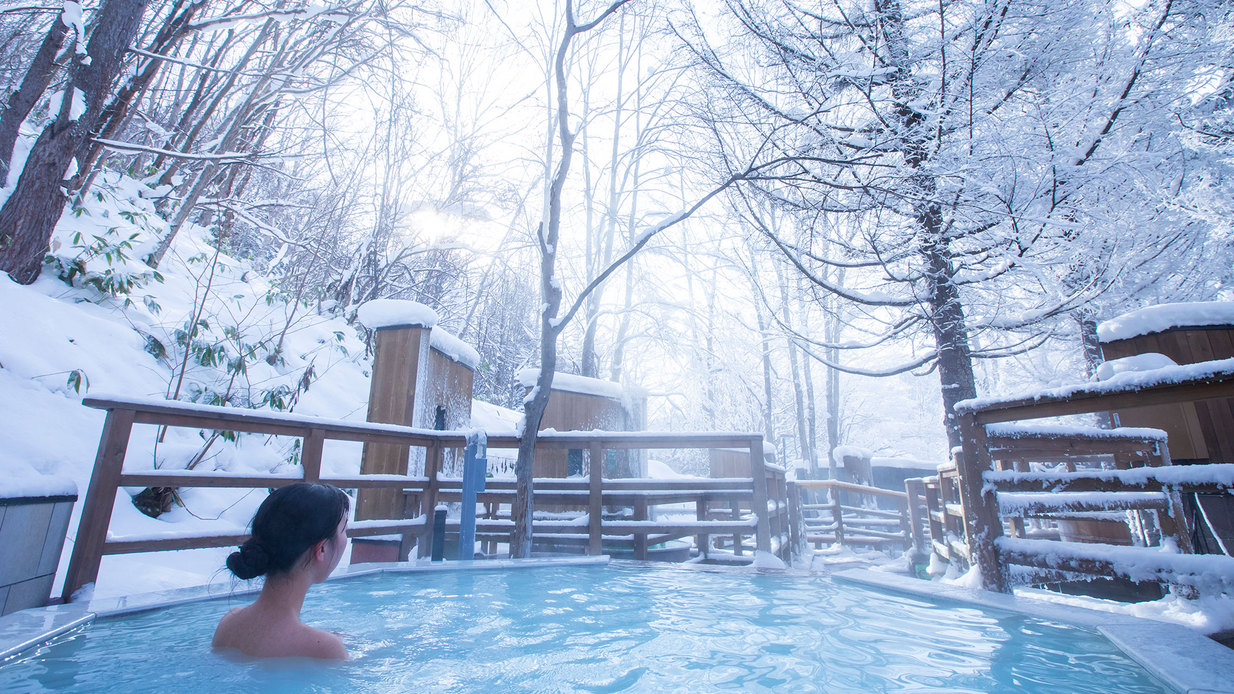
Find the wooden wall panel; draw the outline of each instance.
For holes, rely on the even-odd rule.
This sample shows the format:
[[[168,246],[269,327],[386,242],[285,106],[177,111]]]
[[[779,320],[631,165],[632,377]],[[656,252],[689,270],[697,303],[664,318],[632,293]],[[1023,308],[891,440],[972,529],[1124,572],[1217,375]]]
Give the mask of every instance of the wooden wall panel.
[[[1182,461],[1234,462],[1234,398],[1189,404],[1125,410],[1118,412],[1120,423],[1125,426],[1144,426],[1165,429],[1169,435],[1169,446],[1172,458]],[[1234,328],[1225,326],[1180,328],[1101,344],[1104,359],[1111,360],[1151,352],[1162,353],[1180,365],[1234,357]]]

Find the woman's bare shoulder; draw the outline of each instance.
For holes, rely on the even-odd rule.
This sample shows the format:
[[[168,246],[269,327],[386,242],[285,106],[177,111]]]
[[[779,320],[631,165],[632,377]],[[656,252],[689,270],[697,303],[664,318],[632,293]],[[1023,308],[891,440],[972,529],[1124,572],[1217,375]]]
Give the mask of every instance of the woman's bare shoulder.
[[[337,635],[305,625],[304,630],[298,639],[297,650],[302,652],[298,654],[319,659],[340,660],[347,660],[349,656],[346,648],[342,641]]]

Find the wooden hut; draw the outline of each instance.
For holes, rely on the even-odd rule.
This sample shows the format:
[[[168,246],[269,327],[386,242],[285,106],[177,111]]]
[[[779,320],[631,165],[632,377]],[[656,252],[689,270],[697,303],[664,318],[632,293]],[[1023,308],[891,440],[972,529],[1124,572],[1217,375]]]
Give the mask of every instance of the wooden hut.
[[[393,300],[375,300],[362,305],[358,313],[359,321],[374,332],[375,349],[367,420],[427,429],[458,429],[469,427],[475,370],[480,357],[475,350],[436,325],[438,318],[434,311],[416,302]],[[423,473],[423,451],[410,452],[408,447],[388,444],[364,444],[361,472],[402,475]],[[400,490],[365,489],[356,494],[356,520],[404,518],[404,497]],[[352,563],[398,560],[398,541],[378,538],[353,542]]]
[[[1097,328],[1103,356],[1107,361],[1107,376],[1118,367],[1113,361],[1131,362],[1131,368],[1151,367],[1153,358],[1159,363],[1184,365],[1207,361],[1234,358],[1234,302],[1195,302],[1157,305],[1134,311],[1104,322]],[[1120,426],[1161,428],[1167,432],[1169,453],[1173,464],[1234,463],[1234,398],[1227,398],[1122,410],[1114,414]],[[1196,526],[1196,550],[1231,553],[1234,548],[1234,503],[1228,495],[1197,495],[1187,501],[1188,520]]]
[[[645,427],[645,396],[617,383],[558,372],[554,376],[549,400],[540,426],[541,430],[570,431],[639,431]],[[584,454],[582,450],[565,451],[537,449],[533,469],[534,477],[562,478],[585,475]],[[640,477],[644,469],[640,452],[609,451],[604,477],[615,478]],[[527,368],[518,374],[520,382],[528,391],[534,387],[539,371]]]
[[[1107,361],[1159,353],[1179,365],[1234,357],[1234,301],[1154,305],[1100,323],[1098,331],[1103,357]],[[1234,398],[1177,405],[1123,410],[1117,413],[1119,425],[1158,428],[1167,431],[1171,456],[1175,462],[1234,462]]]

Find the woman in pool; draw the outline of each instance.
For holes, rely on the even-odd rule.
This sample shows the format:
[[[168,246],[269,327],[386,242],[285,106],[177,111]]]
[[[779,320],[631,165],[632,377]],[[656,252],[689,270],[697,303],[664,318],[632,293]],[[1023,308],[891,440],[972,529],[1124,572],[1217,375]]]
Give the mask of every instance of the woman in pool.
[[[263,501],[252,521],[252,537],[228,557],[226,565],[238,578],[247,580],[262,575],[266,577],[261,593],[253,604],[232,610],[223,617],[214,634],[212,645],[215,650],[233,650],[252,657],[306,657],[344,660],[348,652],[337,635],[307,626],[299,618],[308,587],[326,579],[338,564],[346,546],[346,530],[349,499],[340,489],[327,484],[298,483],[277,489]]]

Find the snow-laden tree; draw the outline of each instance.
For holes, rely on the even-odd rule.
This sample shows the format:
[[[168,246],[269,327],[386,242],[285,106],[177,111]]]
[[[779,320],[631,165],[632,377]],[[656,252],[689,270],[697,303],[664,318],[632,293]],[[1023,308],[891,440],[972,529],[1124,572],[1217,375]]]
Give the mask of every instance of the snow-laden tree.
[[[765,147],[761,156],[786,162],[745,188],[749,208],[763,197],[795,215],[795,223],[776,228],[753,222],[815,286],[859,307],[861,339],[826,341],[817,335],[800,334],[830,366],[855,373],[881,374],[938,369],[951,443],[959,443],[951,407],[976,394],[972,360],[1004,356],[1041,345],[1094,301],[1119,285],[1151,283],[1166,268],[1156,262],[1193,263],[1210,227],[1174,214],[1170,194],[1195,174],[1177,135],[1176,112],[1186,106],[1212,61],[1201,7],[1168,0],[1143,4],[1001,0],[942,3],[889,0],[808,4],[787,0],[728,0],[726,22],[687,22],[681,32],[713,84],[729,98],[711,103],[718,132],[742,132]],[[858,367],[855,358],[830,359],[825,351],[898,344],[912,355],[896,364]],[[743,139],[720,137],[720,152],[730,158],[743,149]],[[720,37],[724,28],[734,29],[736,38]]]

